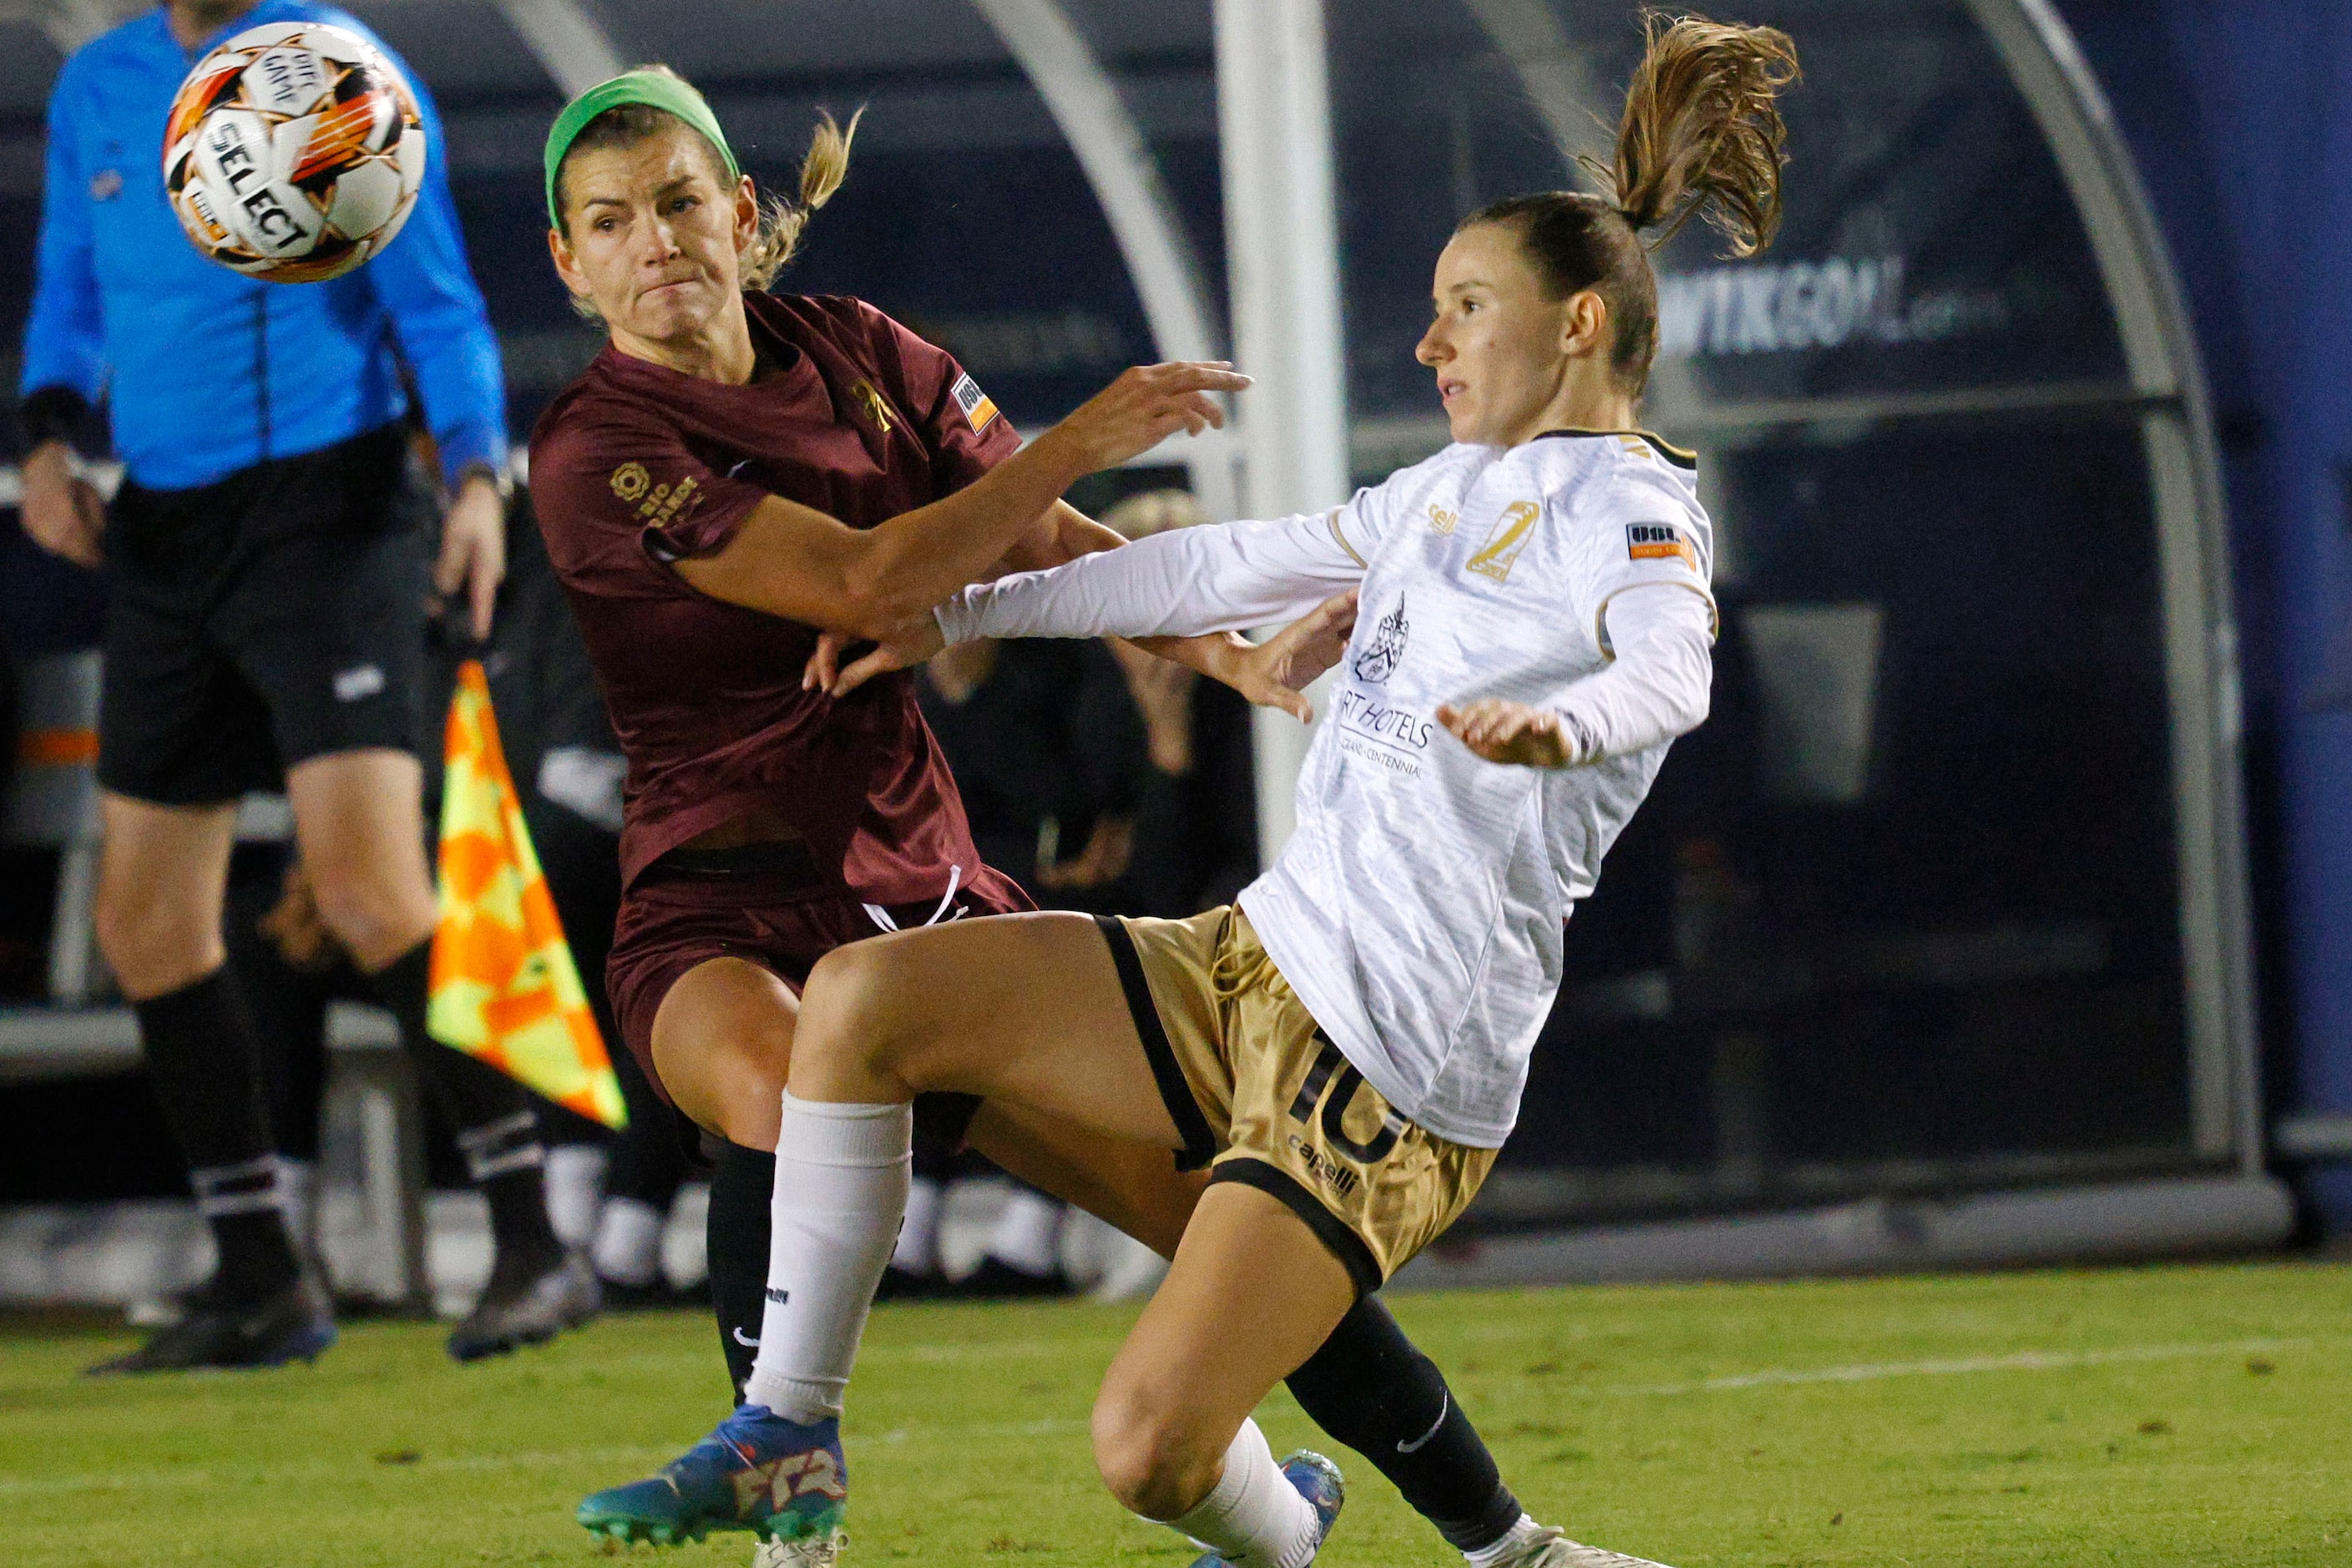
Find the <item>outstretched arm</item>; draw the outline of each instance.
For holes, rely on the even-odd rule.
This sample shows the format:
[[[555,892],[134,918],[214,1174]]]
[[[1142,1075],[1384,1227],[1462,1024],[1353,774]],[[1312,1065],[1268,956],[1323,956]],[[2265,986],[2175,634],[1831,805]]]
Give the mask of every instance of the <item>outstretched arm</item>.
[[[1531,705],[1489,698],[1439,709],[1438,721],[1479,756],[1496,763],[1557,768],[1579,766],[1642,751],[1695,729],[1708,715],[1713,609],[1704,595],[1679,584],[1658,583],[1624,589],[1610,600],[1603,616],[1614,659],[1607,668],[1570,685],[1552,703]]]
[[[813,509],[771,496],[760,500],[730,541],[714,553],[676,561],[678,575],[711,597],[814,625],[877,637],[991,569],[1076,479],[1148,449],[1171,432],[1223,425],[1223,413],[1208,394],[1240,390],[1248,379],[1219,364],[1173,363],[1130,370],[1055,427],[963,489],[866,531],[853,530]]]
[[[1199,636],[1292,620],[1360,582],[1365,567],[1333,529],[1330,515],[1319,512],[1271,521],[1202,526],[1166,532],[1116,551],[1089,555],[1046,572],[1028,573],[966,589],[937,608],[942,638],[950,643],[983,637]]]
[[[1220,647],[1203,636],[1290,620],[1314,620],[1317,609],[1355,589],[1366,569],[1334,511],[1270,521],[1201,526],[1166,532],[1118,549],[1087,555],[1050,570],[1025,573],[965,589],[933,612],[890,629],[875,649],[835,675],[826,647],[813,659],[805,682],[841,697],[877,675],[922,662],[948,643],[983,638],[1119,636],[1133,638],[1192,638],[1183,661],[1241,690],[1254,701],[1307,714],[1279,671],[1235,639]],[[1342,642],[1353,617],[1350,599],[1346,624],[1326,617],[1301,637],[1327,640],[1336,624]]]

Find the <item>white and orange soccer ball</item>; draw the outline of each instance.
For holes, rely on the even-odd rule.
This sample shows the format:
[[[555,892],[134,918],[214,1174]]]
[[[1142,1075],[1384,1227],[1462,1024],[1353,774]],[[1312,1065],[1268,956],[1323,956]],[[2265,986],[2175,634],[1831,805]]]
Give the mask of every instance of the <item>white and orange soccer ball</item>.
[[[163,151],[167,195],[187,237],[206,258],[250,277],[288,283],[323,281],[358,268],[393,241],[415,205],[426,164],[426,140],[414,90],[379,48],[348,29],[310,21],[261,26],[239,34],[205,56],[184,81],[171,109]]]

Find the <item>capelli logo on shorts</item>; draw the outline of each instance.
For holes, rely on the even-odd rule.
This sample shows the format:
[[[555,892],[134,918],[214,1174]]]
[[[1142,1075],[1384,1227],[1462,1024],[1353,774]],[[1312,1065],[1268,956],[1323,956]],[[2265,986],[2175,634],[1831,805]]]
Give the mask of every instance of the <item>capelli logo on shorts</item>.
[[[1352,1192],[1359,1184],[1359,1173],[1344,1167],[1329,1155],[1313,1146],[1299,1135],[1290,1134],[1287,1141],[1289,1146],[1318,1181],[1333,1189],[1338,1195],[1344,1196]]]
[[[650,473],[641,462],[629,461],[615,468],[609,477],[612,491],[623,501],[634,503],[646,495],[651,485]]]
[[[377,694],[385,689],[387,679],[380,666],[370,664],[344,669],[332,676],[331,685],[334,697],[338,702],[352,703]]]

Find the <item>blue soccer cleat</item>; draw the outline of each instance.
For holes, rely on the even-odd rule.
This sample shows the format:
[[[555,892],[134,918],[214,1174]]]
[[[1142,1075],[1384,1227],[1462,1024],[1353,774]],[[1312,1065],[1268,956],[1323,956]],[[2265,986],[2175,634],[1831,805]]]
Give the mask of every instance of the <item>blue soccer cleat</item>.
[[[653,1478],[593,1494],[583,1501],[574,1516],[584,1528],[620,1542],[645,1541],[664,1546],[700,1541],[713,1530],[748,1530],[762,1540],[825,1544],[837,1537],[846,1499],[846,1468],[836,1418],[802,1426],[757,1405],[744,1405],[704,1439]]]
[[[1283,1459],[1279,1466],[1284,1476],[1314,1509],[1318,1520],[1318,1548],[1328,1539],[1344,1501],[1344,1479],[1335,1462],[1314,1451],[1300,1449]],[[1191,1568],[1232,1568],[1228,1561],[1212,1552],[1197,1559]]]

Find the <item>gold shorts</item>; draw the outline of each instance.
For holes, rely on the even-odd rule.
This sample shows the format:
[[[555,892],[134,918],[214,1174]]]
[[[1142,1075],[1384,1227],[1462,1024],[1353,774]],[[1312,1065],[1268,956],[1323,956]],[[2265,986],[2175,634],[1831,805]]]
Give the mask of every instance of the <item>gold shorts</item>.
[[[1470,1203],[1494,1163],[1496,1151],[1456,1145],[1402,1118],[1328,1039],[1267,954],[1241,909],[1227,905],[1182,921],[1104,918],[1100,922],[1158,1085],[1185,1144],[1179,1168],[1212,1167],[1211,1181],[1238,1181],[1270,1194],[1295,1211],[1347,1267],[1360,1294],[1372,1291],[1450,1226]]]

